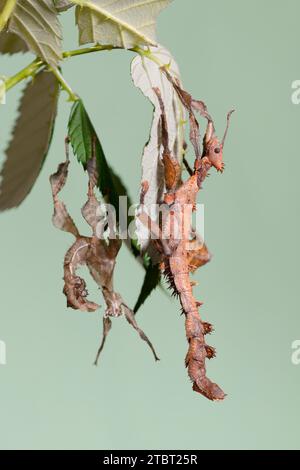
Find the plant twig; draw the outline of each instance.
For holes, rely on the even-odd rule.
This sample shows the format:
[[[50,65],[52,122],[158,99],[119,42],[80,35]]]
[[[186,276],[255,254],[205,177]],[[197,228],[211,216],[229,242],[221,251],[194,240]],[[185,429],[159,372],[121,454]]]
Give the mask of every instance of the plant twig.
[[[61,74],[57,68],[53,68],[49,66],[41,59],[37,58],[23,69],[13,76],[6,79],[4,83],[6,92],[22,81],[31,76],[34,77],[39,72],[42,67],[47,67],[56,76],[62,87],[69,95],[70,101],[74,101],[78,100],[78,96],[73,91]],[[116,49],[121,49],[121,48],[109,45],[104,46],[100,45],[90,47],[65,51],[62,54],[63,59],[66,60],[73,57],[84,55],[96,52],[109,51]],[[169,64],[164,64],[148,49],[143,49],[139,47],[135,47],[128,50],[137,53],[140,55],[148,58],[157,64],[161,68],[167,68]],[[2,14],[0,17],[0,26],[1,22]]]
[[[12,88],[19,83],[24,80],[31,76],[35,76],[39,72],[42,67],[47,67],[47,64],[40,59],[36,59],[23,69],[13,76],[6,79],[4,83],[6,91],[10,90]],[[112,46],[105,46],[97,45],[89,48],[77,49],[68,51],[64,51],[62,54],[63,59],[67,59],[73,57],[106,50],[109,51],[116,48]],[[61,84],[63,89],[67,91],[72,101],[73,101],[79,98],[76,95],[71,89],[58,70],[53,68],[48,67],[51,72],[54,73]]]
[[[38,72],[41,67],[45,65],[42,60],[38,59],[36,59],[23,69],[13,76],[9,78],[7,78],[4,82],[6,91],[7,91],[25,79],[31,76],[33,76]]]
[[[58,68],[50,67],[49,65],[49,70],[54,74],[61,86],[67,93],[69,96],[69,101],[73,102],[78,101],[79,97],[74,93],[70,86],[64,78]]]

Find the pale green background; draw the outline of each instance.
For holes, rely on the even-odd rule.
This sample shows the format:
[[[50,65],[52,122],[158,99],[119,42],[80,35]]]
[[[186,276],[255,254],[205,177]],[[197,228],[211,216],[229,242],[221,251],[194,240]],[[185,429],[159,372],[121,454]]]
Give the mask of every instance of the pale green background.
[[[64,156],[63,144],[69,107],[63,94],[52,149],[37,184],[22,208],[0,215],[1,299],[0,336],[7,344],[8,365],[0,368],[0,448],[5,449],[132,449],[136,448],[181,449],[224,449],[299,448],[300,404],[300,368],[291,364],[291,343],[300,337],[299,296],[299,244],[300,107],[291,103],[291,82],[300,78],[300,1],[246,0],[178,0],[160,16],[158,39],[171,49],[180,64],[185,85],[196,96],[205,100],[215,119],[219,134],[223,133],[226,111],[236,106],[225,154],[227,167],[224,176],[215,175],[207,182],[200,201],[206,204],[206,239],[214,256],[213,262],[198,275],[197,296],[205,301],[203,316],[215,325],[216,332],[209,342],[217,346],[218,357],[209,364],[209,375],[223,386],[228,395],[226,402],[214,404],[192,392],[184,367],[186,345],[183,322],[177,303],[156,292],[138,315],[139,321],[156,346],[163,361],[155,365],[147,348],[123,320],[116,321],[98,369],[91,366],[100,336],[100,314],[90,315],[67,310],[62,290],[62,259],[72,239],[51,226],[52,209],[48,177]],[[151,120],[151,106],[132,85],[129,70],[132,54],[127,52],[106,52],[74,59],[64,65],[64,74],[84,100],[103,142],[107,156],[129,186],[133,197],[137,199],[142,147],[147,139]],[[137,296],[144,274],[124,248],[118,262],[116,284],[132,306]],[[75,217],[80,220],[79,208],[85,200],[86,177],[74,159],[69,187],[63,195]],[[16,100],[20,92],[20,88],[9,93],[7,105],[1,108],[1,150],[5,146],[16,109]],[[12,74],[29,61],[29,56],[1,59],[1,74]],[[65,48],[74,47],[77,38],[70,13],[63,16],[66,35]],[[90,283],[91,298],[98,293]]]

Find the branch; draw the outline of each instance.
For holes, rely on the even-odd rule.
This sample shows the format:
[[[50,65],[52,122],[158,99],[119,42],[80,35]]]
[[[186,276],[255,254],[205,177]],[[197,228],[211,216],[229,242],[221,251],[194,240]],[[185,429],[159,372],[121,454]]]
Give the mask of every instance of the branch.
[[[44,62],[40,59],[36,59],[23,69],[20,71],[15,75],[9,78],[4,81],[5,88],[6,92],[22,81],[27,78],[31,76],[34,76],[39,71],[41,67],[45,66]]]
[[[34,77],[38,73],[42,67],[47,67],[48,65],[40,59],[36,59],[23,69],[13,76],[8,78],[4,82],[6,92],[22,81],[30,77],[30,76]],[[64,60],[73,57],[106,50],[109,51],[116,48],[112,46],[104,46],[98,45],[89,48],[77,49],[63,52],[62,56]],[[67,91],[70,97],[74,102],[75,95],[67,83],[58,71],[53,69],[49,67],[52,73],[55,73],[64,90]],[[60,74],[60,78],[58,78],[56,71]]]
[[[51,72],[55,74],[62,87],[68,94],[71,101],[76,101],[78,98],[69,85],[58,70],[51,67],[45,62],[38,58],[27,66],[15,75],[6,79],[4,82],[5,90],[8,91],[22,81],[30,77],[34,77],[43,67],[48,67]],[[116,49],[122,49],[111,45],[101,46],[103,45],[97,45],[91,47],[71,50],[62,52],[63,61],[73,57],[84,55],[96,52],[109,51]],[[167,69],[170,64],[164,64],[148,49],[143,49],[139,47],[135,47],[128,50],[137,53],[140,55],[148,58],[157,64],[161,69]],[[1,24],[1,20],[3,16],[4,10],[0,16],[0,26]],[[9,0],[6,5],[11,2],[13,0]],[[0,30],[1,32],[1,25]]]

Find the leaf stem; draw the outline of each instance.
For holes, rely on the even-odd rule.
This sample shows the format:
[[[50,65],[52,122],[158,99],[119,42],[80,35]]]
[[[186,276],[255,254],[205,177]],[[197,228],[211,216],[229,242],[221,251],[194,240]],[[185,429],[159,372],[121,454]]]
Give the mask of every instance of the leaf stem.
[[[67,58],[78,56],[95,52],[103,51],[108,50],[106,51],[110,51],[117,48],[113,46],[109,45],[105,46],[99,45],[97,45],[92,47],[77,49],[63,52],[62,57],[65,59],[69,59]]]
[[[31,76],[34,76],[40,68],[44,65],[45,65],[42,60],[38,59],[36,59],[23,69],[13,76],[5,80],[4,83],[6,91],[7,91],[12,88],[20,82],[25,79]]]
[[[78,101],[79,97],[75,94],[67,82],[62,75],[58,68],[50,67],[49,65],[49,71],[51,71],[55,76],[63,89],[68,93],[69,97],[69,101],[73,102]]]
[[[0,31],[2,31],[9,19],[12,14],[17,2],[17,0],[7,0],[2,11],[0,15]]]

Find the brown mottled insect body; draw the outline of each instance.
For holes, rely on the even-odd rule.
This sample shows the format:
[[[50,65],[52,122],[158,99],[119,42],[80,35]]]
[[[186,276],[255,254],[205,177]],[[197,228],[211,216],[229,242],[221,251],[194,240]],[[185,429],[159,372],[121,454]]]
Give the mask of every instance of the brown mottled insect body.
[[[168,142],[168,130],[164,107],[159,90],[155,89],[161,108],[162,140],[164,149],[163,158],[165,169],[166,190],[163,200],[169,208],[167,217],[164,221],[163,234],[169,229],[169,238],[164,240],[159,250],[162,254],[161,269],[174,295],[179,297],[185,320],[186,335],[189,346],[185,361],[189,376],[193,384],[193,390],[213,401],[225,399],[225,394],[218,385],[212,382],[206,375],[206,359],[212,359],[216,354],[215,349],[206,344],[205,336],[213,331],[212,324],[202,321],[199,312],[202,303],[196,300],[193,294],[193,283],[190,278],[190,273],[209,262],[211,258],[206,246],[194,237],[191,241],[191,236],[194,232],[192,225],[192,214],[196,209],[197,196],[209,171],[213,167],[219,172],[224,172],[223,149],[228,129],[231,112],[227,115],[227,125],[222,142],[216,137],[214,125],[204,103],[193,100],[189,94],[180,89],[178,83],[173,81],[166,70],[167,76],[174,86],[180,99],[189,112],[191,129],[190,135],[196,155],[194,169],[187,180],[183,182],[176,177],[178,164],[170,153]],[[201,155],[199,145],[199,126],[194,114],[198,110],[208,121],[205,136],[203,140],[203,151]],[[181,227],[176,233],[175,227]]]

